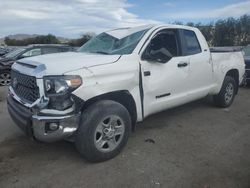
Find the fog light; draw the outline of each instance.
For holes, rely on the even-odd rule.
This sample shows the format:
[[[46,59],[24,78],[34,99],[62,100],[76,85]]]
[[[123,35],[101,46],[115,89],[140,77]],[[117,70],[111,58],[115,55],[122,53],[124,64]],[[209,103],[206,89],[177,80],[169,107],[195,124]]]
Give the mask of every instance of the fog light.
[[[59,127],[59,123],[50,123],[49,125],[49,129],[52,131],[54,131],[58,129]]]

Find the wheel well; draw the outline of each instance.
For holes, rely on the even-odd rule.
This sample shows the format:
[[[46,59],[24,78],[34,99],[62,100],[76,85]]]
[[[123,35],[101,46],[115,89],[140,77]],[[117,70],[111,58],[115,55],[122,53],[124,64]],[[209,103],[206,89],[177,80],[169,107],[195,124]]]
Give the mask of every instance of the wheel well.
[[[238,93],[239,79],[239,71],[236,69],[232,69],[228,71],[226,75],[226,76],[230,76],[235,79],[237,86],[236,95]]]
[[[132,129],[134,132],[137,119],[137,114],[136,105],[134,100],[131,94],[127,90],[123,90],[121,91],[117,91],[104,94],[100,95],[90,99],[85,102],[82,108],[82,112],[83,111],[91,105],[96,102],[102,100],[112,100],[121,104],[127,109],[131,117]]]

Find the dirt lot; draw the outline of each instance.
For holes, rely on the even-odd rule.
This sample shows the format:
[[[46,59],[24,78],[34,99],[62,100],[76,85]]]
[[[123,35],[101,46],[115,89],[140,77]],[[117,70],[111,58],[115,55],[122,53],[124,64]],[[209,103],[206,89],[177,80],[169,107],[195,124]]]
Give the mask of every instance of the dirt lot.
[[[213,107],[210,99],[206,99],[196,102],[171,110],[163,112],[146,119],[142,124],[138,125],[137,131],[133,133],[125,150],[116,158],[107,162],[96,164],[91,164],[85,161],[76,151],[73,144],[66,142],[60,142],[52,144],[47,144],[37,143],[25,137],[14,124],[7,113],[6,106],[5,95],[8,89],[2,87],[0,90],[0,122],[0,187],[56,187],[60,188],[65,187],[160,187],[177,188],[181,187],[186,188],[250,188],[250,180],[250,89],[241,89],[232,107],[228,109],[220,109]],[[144,141],[151,138],[155,143]]]

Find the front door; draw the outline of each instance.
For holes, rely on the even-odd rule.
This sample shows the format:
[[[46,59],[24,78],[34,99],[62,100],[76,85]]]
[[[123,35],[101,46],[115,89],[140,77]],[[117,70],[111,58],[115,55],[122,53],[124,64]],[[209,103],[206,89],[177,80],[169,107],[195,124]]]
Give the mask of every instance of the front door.
[[[144,117],[145,117],[153,113],[158,112],[171,107],[179,105],[186,102],[186,95],[189,90],[189,64],[190,66],[189,58],[181,55],[181,48],[179,35],[179,31],[175,29],[164,29],[157,32],[152,38],[143,51],[140,63],[141,64],[141,68],[144,97],[143,103],[144,109]]]

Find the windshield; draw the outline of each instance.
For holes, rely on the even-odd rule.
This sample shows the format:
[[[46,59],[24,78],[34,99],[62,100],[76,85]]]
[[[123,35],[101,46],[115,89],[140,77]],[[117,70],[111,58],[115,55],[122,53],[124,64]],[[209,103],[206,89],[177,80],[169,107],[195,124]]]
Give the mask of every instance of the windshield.
[[[250,57],[250,46],[246,46],[243,50],[244,52],[244,56],[246,56]]]
[[[11,52],[8,53],[3,57],[8,58],[14,58],[20,54],[22,52],[26,50],[23,48],[19,48],[21,49],[17,49]]]
[[[116,54],[120,55],[127,54],[131,54],[137,45],[140,40],[144,35],[148,29],[146,29],[131,34],[120,39],[115,37],[110,34],[106,33],[105,32],[100,34],[93,38],[82,46],[78,51],[81,52],[93,53],[110,54]]]

